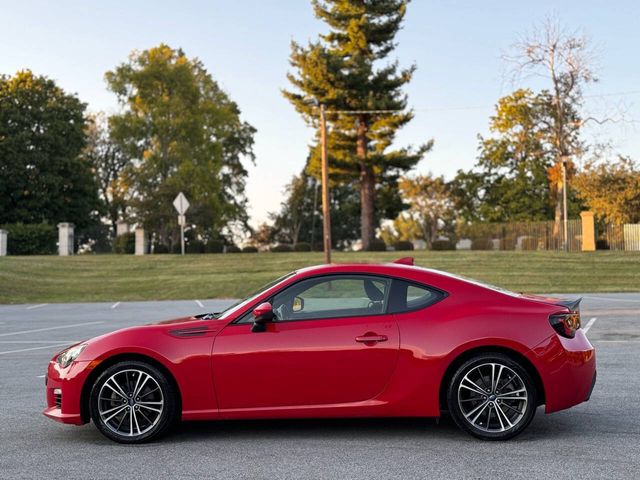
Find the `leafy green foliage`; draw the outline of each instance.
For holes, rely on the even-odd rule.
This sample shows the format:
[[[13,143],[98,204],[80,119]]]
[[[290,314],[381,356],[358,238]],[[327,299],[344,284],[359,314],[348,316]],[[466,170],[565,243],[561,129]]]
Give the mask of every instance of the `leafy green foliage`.
[[[133,161],[127,175],[133,190],[132,209],[133,217],[151,231],[155,232],[162,243],[173,244],[179,243],[179,230],[172,200],[182,190],[192,204],[186,216],[195,231],[203,240],[217,236],[232,224],[246,225],[245,169],[242,159],[253,160],[253,136],[256,129],[240,119],[240,109],[217,84],[198,59],[190,59],[183,52],[162,44],[157,47],[132,54],[129,61],[106,73],[107,85],[118,97],[125,111],[110,118],[111,136]]]
[[[554,218],[554,207],[557,189],[557,174],[556,154],[549,132],[550,119],[553,114],[548,94],[544,92],[537,95],[526,89],[516,91],[498,101],[495,114],[490,121],[490,130],[493,136],[488,138],[480,137],[479,157],[474,169],[467,172],[460,170],[451,184],[459,216],[468,221],[482,221],[497,222],[527,220],[542,220]],[[579,207],[569,190],[570,213],[577,214]]]
[[[584,200],[589,209],[602,219],[618,224],[631,223],[640,223],[640,165],[629,158],[622,157],[616,162],[607,162],[596,164],[592,162],[587,164],[583,170],[575,177],[574,185],[580,198]]]
[[[123,254],[133,254],[135,251],[135,232],[127,232],[116,237],[113,243],[114,249],[114,253]]]
[[[7,230],[7,253],[10,255],[42,255],[55,254],[57,250],[57,231],[56,227],[45,223],[37,224],[27,224],[18,223],[10,224],[0,225],[0,229]]]
[[[118,144],[113,141],[106,116],[102,114],[89,116],[85,130],[86,138],[86,146],[82,154],[83,158],[91,166],[95,176],[100,197],[105,207],[105,213],[109,220],[113,236],[116,236],[116,226],[118,221],[126,219],[126,212],[131,193],[128,180],[125,174],[126,169],[132,165],[129,157]]]
[[[401,88],[411,79],[415,66],[400,70],[398,63],[383,63],[395,47],[394,40],[406,12],[407,0],[379,0],[372,2],[341,0],[313,0],[315,15],[330,26],[329,32],[305,47],[293,42],[290,61],[297,74],[288,74],[288,78],[295,90],[282,92],[309,124],[317,129],[319,113],[317,104],[324,104],[328,111],[327,117],[331,125],[328,137],[330,173],[333,183],[351,185],[358,181],[360,189],[361,238],[366,249],[373,240],[378,220],[376,213],[376,195],[382,195],[395,200],[384,204],[401,208],[396,183],[401,173],[411,169],[431,146],[430,142],[414,150],[410,148],[391,149],[397,131],[413,118],[413,113],[407,110],[407,99]],[[319,178],[320,164],[320,152],[318,144],[312,149],[308,172]],[[394,217],[399,210],[384,213]]]
[[[85,144],[84,130],[85,126],[84,114],[85,106],[75,95],[67,94],[52,80],[25,70],[11,77],[4,75],[0,76],[0,223],[35,223],[46,222],[54,225],[60,222],[73,222],[78,230],[96,223],[100,207],[91,164],[79,156]]]

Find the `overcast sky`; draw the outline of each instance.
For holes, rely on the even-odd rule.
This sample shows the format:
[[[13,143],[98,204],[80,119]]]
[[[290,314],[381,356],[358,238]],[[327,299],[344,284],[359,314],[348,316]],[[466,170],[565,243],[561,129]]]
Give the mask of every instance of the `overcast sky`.
[[[248,190],[253,224],[265,219],[267,212],[278,209],[284,184],[303,168],[312,134],[279,91],[288,86],[285,78],[291,39],[305,44],[325,28],[314,16],[308,0],[257,0],[159,1],[110,0],[0,1],[0,73],[11,74],[24,67],[53,78],[66,90],[77,94],[94,111],[117,112],[116,97],[105,88],[104,73],[125,60],[133,49],[143,50],[164,42],[202,60],[210,73],[240,107],[244,119],[256,127],[256,165],[249,168]],[[485,134],[489,117],[497,99],[519,86],[505,80],[505,64],[501,57],[518,37],[549,15],[554,15],[571,28],[588,34],[599,53],[597,71],[600,81],[586,90],[588,113],[600,113],[609,109],[623,110],[627,119],[640,120],[640,3],[636,0],[534,0],[526,1],[468,0],[412,0],[395,55],[404,67],[416,62],[418,69],[406,91],[417,116],[398,136],[398,145],[419,144],[433,137],[436,146],[416,169],[451,176],[460,168],[470,168],[475,160],[479,134]],[[616,151],[640,160],[640,128],[629,122],[587,130],[587,140],[612,141]]]

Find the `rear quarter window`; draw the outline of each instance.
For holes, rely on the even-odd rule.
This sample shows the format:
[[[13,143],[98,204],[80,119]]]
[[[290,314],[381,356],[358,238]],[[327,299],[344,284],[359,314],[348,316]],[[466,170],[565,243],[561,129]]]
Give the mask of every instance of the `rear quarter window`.
[[[400,313],[418,310],[425,308],[437,302],[446,296],[444,292],[428,286],[413,283],[402,280],[394,279],[392,285],[389,308],[389,313]]]

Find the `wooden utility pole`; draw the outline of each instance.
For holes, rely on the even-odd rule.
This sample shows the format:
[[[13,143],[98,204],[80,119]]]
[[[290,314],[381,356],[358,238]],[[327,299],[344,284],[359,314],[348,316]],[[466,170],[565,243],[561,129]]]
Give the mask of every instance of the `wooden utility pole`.
[[[561,158],[562,162],[562,180],[563,196],[562,200],[563,204],[563,249],[566,253],[569,249],[568,238],[568,219],[567,196],[567,156],[563,155]]]
[[[320,125],[322,172],[322,200],[323,222],[323,229],[324,251],[325,263],[331,263],[331,225],[329,201],[328,168],[328,156],[327,133],[325,106],[321,104],[320,109]]]

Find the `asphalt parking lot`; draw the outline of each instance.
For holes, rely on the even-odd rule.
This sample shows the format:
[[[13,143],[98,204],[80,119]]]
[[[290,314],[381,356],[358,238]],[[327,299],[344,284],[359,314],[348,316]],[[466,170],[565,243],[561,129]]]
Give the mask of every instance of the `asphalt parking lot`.
[[[185,423],[173,434],[155,443],[138,446],[121,446],[108,441],[91,425],[77,427],[58,424],[40,415],[44,405],[44,370],[53,354],[68,344],[126,326],[219,309],[229,301],[200,301],[0,306],[0,478],[330,478],[577,478],[638,479],[640,470],[640,294],[585,294],[582,307],[583,324],[597,349],[598,381],[590,401],[567,411],[545,416],[540,408],[528,431],[507,443],[480,442],[459,432],[450,420],[407,419],[232,422]]]

